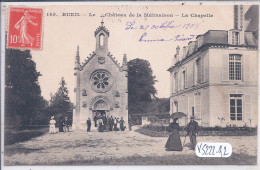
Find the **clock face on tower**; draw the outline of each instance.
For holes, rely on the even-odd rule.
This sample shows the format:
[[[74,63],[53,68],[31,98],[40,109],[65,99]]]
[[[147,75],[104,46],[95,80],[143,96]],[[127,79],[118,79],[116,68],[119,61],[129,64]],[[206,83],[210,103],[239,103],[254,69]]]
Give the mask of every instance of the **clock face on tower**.
[[[108,71],[104,70],[97,70],[93,72],[90,78],[90,83],[92,90],[94,90],[96,92],[100,93],[104,93],[108,91],[112,87],[113,83],[113,79],[111,75]]]

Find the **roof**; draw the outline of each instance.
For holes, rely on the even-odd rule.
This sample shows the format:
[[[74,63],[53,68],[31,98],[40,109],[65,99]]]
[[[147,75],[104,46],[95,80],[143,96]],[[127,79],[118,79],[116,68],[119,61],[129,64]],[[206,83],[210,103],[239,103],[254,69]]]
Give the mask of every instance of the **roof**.
[[[104,31],[109,37],[109,32],[107,28],[104,26],[103,25],[103,24],[97,28],[94,34],[96,36],[100,31]],[[102,23],[102,22],[101,21],[101,23]]]
[[[80,70],[84,70],[83,69],[87,63],[89,63],[94,57],[95,55],[96,57],[96,53],[93,51],[81,65],[80,68]],[[113,55],[109,52],[107,55],[115,64],[119,69],[121,68],[119,63],[117,63],[119,62],[115,60],[115,56],[114,58]]]
[[[211,45],[222,46],[231,46],[252,47],[258,47],[258,42],[257,37],[255,34],[255,32],[245,32],[244,36],[245,40],[245,44],[241,45],[237,45],[229,44],[228,41],[228,31],[224,30],[210,30],[205,33],[205,34],[197,36],[196,39],[197,40],[193,42],[189,42],[188,48],[188,52],[187,50],[185,56],[180,62],[179,60],[175,65],[170,67],[167,71],[171,71],[172,70],[183,62],[181,61],[185,59],[187,58],[196,52],[200,50],[204,47]]]
[[[252,5],[248,10],[245,15],[245,19],[250,21],[250,22],[245,31],[250,32],[254,32],[258,30],[259,24],[259,6],[257,5]]]

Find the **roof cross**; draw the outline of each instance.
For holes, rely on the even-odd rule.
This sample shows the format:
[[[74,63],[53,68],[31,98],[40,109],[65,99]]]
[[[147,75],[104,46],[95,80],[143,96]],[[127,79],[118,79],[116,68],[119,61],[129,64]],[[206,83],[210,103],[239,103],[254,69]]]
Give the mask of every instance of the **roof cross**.
[[[102,16],[101,26],[103,26],[104,22],[103,21],[104,15],[102,14],[101,18]]]

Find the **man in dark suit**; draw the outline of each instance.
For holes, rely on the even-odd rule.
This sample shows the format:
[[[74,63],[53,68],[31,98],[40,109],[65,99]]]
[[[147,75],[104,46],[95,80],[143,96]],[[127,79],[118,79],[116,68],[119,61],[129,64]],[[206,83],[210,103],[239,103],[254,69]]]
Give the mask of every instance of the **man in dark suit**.
[[[64,131],[63,128],[63,118],[60,118],[58,124],[59,122],[59,132],[63,132]]]
[[[98,119],[96,115],[94,117],[95,127],[97,127],[97,119]]]
[[[198,127],[199,129],[198,124],[194,119],[194,116],[191,116],[190,121],[188,124],[186,128],[187,134],[188,135],[189,135],[191,146],[191,147],[194,151],[197,143],[196,138],[197,133],[198,135]]]
[[[90,132],[91,126],[91,119],[89,117],[86,123],[87,123],[87,132]]]
[[[113,116],[111,116],[109,126],[109,131],[112,131],[113,130],[114,122]]]
[[[65,117],[65,119],[63,123],[64,125],[64,132],[69,132],[69,122],[68,117]]]

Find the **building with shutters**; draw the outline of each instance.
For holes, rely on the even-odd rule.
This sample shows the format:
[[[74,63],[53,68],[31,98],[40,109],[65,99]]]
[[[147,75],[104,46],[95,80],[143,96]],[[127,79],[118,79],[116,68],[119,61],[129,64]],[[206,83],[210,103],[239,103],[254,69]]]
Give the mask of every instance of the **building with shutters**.
[[[122,58],[122,65],[120,65],[109,51],[108,46],[109,32],[102,21],[100,26],[99,26],[94,33],[96,40],[96,49],[87,57],[83,63],[80,63],[79,47],[78,46],[76,57],[74,71],[75,69],[75,87],[74,91],[75,95],[73,114],[73,118],[72,129],[86,129],[86,122],[89,117],[92,121],[92,128],[94,128],[94,116],[100,115],[105,116],[111,116],[119,118],[120,120],[122,116],[127,126],[128,124],[128,98],[127,79],[128,71],[126,54]]]
[[[171,86],[170,103],[170,113],[180,111],[185,113],[189,116],[179,120],[180,125],[184,126],[188,123],[191,115],[194,115],[200,126],[222,126],[231,125],[242,126],[246,124],[249,126],[256,126],[258,118],[258,43],[258,6],[252,6],[245,12],[243,6],[234,6],[234,29],[230,30],[210,30],[204,34],[197,37],[195,41],[189,42],[181,51],[179,45],[176,49],[176,53],[173,58],[172,66],[168,70],[170,73]]]

